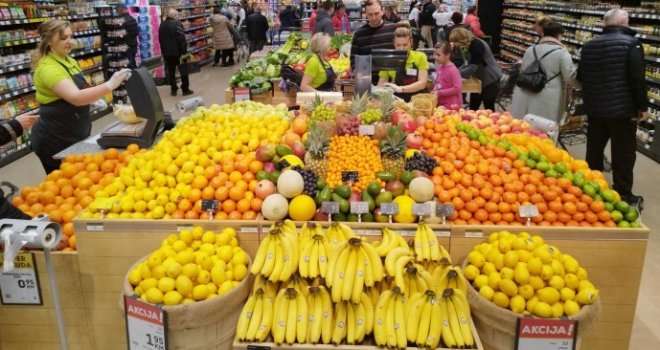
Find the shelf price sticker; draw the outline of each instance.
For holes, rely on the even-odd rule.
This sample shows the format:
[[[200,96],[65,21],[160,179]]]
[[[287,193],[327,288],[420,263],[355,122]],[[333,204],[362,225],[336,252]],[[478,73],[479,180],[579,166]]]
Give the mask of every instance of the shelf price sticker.
[[[421,204],[413,204],[412,207],[412,214],[416,216],[429,216],[431,213],[431,209],[429,204],[423,203]]]
[[[321,205],[321,211],[324,213],[328,215],[338,214],[339,212],[339,203],[337,202],[327,201],[323,201]]]
[[[350,212],[353,214],[361,215],[369,212],[369,203],[364,201],[357,201],[355,202],[351,202],[350,205]]]
[[[381,203],[380,210],[381,208],[381,213],[384,215],[397,215],[399,212],[399,208],[398,203]]]
[[[124,296],[125,313],[127,333],[128,350],[167,350],[167,334],[166,330],[167,318],[166,312],[160,307],[145,303],[140,300],[130,296]]]
[[[33,253],[19,252],[14,260],[14,269],[6,273],[0,272],[0,302],[4,305],[43,305],[39,281],[34,255]],[[0,270],[1,272],[4,262],[4,253],[0,253]]]
[[[578,321],[566,319],[543,319],[528,317],[520,317],[517,322],[516,345],[515,350],[575,350],[576,345]]]

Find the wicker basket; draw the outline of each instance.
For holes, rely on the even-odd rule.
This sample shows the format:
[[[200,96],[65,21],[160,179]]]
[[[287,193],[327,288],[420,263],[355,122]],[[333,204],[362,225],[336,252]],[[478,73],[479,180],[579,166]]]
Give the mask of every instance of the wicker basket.
[[[467,93],[480,93],[482,89],[481,82],[479,79],[473,78],[469,78],[462,81],[462,92]]]
[[[251,289],[252,281],[252,275],[248,273],[238,286],[225,295],[208,300],[174,306],[162,306],[167,313],[168,349],[173,350],[227,350],[232,349],[232,345],[235,335],[238,318]],[[124,295],[133,295],[133,288],[128,281],[128,273],[124,279],[124,285],[120,302],[120,309],[124,309],[123,300]],[[129,273],[148,257],[146,256],[131,267]],[[248,272],[250,269],[251,261],[248,256]]]

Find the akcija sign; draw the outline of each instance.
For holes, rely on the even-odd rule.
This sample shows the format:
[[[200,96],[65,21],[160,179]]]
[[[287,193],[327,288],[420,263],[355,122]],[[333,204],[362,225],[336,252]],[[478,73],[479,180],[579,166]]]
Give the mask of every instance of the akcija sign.
[[[541,319],[529,317],[518,318],[516,342],[516,350],[575,350],[577,335],[577,321],[565,319]]]

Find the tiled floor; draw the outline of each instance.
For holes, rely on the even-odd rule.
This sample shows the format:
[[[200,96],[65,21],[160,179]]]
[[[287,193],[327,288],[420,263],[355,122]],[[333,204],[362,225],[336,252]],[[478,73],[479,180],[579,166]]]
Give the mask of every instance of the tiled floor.
[[[660,208],[660,164],[638,153],[635,169],[635,186],[634,193],[645,196],[645,209],[643,217],[644,223],[652,229],[646,256],[646,262],[643,273],[630,349],[638,350],[655,349],[660,349],[660,280],[656,277],[660,275],[660,216],[658,212]],[[191,89],[195,91],[195,96],[202,96],[207,106],[213,103],[224,104],[225,92],[230,75],[240,67],[236,66],[225,68],[206,66],[202,71],[191,76]],[[3,168],[0,169],[0,180],[9,181],[21,187],[38,184],[43,178],[44,174],[36,157],[31,154]],[[176,97],[169,97],[169,87],[159,87],[165,110],[172,110],[176,103],[184,98],[180,96]],[[107,116],[95,122],[93,132],[96,132],[115,120],[112,116]],[[576,158],[584,158],[584,145],[578,145],[569,149]],[[178,118],[178,111],[173,115]]]

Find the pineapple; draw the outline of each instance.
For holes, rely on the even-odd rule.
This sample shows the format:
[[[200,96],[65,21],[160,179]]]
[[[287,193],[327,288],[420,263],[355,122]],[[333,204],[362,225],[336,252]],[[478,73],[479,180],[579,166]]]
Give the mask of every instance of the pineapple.
[[[316,94],[314,99],[311,104],[311,120],[313,121],[334,120],[335,116],[334,109],[329,106],[322,100],[318,94]]]
[[[310,130],[308,137],[309,146],[305,155],[304,161],[307,168],[313,170],[320,178],[325,179],[328,160],[325,153],[329,150],[330,139],[326,134],[327,129],[315,124]]]
[[[390,93],[385,93],[381,95],[380,100],[380,106],[379,106],[382,114],[381,121],[386,122],[386,123],[390,122],[391,115],[394,110],[393,103],[394,102],[393,95]]]
[[[398,177],[405,169],[405,154],[407,147],[406,134],[400,126],[389,126],[387,137],[381,141],[380,148],[382,165],[385,171],[389,171],[393,173]]]
[[[366,91],[364,94],[360,95],[355,94],[353,98],[352,97],[351,106],[349,112],[351,116],[358,116],[364,112],[369,104],[369,95]]]

